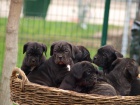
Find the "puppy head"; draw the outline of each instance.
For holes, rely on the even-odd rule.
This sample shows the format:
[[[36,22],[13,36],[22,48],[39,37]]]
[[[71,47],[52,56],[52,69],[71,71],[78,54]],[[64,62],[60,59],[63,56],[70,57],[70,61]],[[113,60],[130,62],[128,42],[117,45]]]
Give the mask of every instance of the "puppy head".
[[[54,60],[56,64],[61,65],[71,65],[72,59],[73,55],[74,56],[72,48],[72,45],[70,43],[63,41],[57,41],[59,42],[54,42],[51,46],[50,55],[54,57]]]
[[[122,58],[124,56],[122,54],[115,50],[113,46],[107,45],[104,46],[98,49],[97,53],[94,57],[93,59],[93,63],[94,63],[98,66],[105,68],[109,68],[111,64],[114,60],[118,58]]]
[[[79,62],[77,63],[72,66],[71,71],[78,84],[78,86],[87,86],[85,87],[93,86],[97,81],[98,70],[89,62],[87,61],[81,61],[83,62]]]
[[[23,46],[23,55],[26,51],[26,57],[25,55],[26,59],[26,63],[30,66],[36,66],[40,64],[40,61],[43,55],[43,51],[44,52],[46,56],[47,49],[46,45],[36,42],[29,42],[27,43]]]
[[[83,61],[87,61],[92,62],[92,60],[91,60],[89,51],[83,46],[77,46],[80,51],[76,54],[76,58],[78,62]]]

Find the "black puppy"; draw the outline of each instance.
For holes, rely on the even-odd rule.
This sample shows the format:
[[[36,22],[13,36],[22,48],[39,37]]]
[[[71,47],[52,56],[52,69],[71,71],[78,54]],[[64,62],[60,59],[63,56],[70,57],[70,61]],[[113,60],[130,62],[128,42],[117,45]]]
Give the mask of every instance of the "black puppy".
[[[87,61],[92,62],[92,59],[90,57],[90,53],[87,48],[86,48],[83,46],[73,46],[74,51],[75,53],[75,57],[73,59],[74,63],[75,63],[83,61]]]
[[[31,72],[28,76],[29,81],[43,85],[45,85],[53,87],[59,87],[60,84],[65,76],[69,71],[67,67],[67,65],[73,65],[72,55],[73,57],[72,45],[70,43],[63,41],[59,41],[54,43],[51,45],[50,55],[52,56],[42,64],[38,69]]]
[[[62,82],[59,88],[67,90],[70,90],[82,93],[97,94],[106,95],[104,94],[109,95],[116,95],[116,92],[114,88],[110,85],[105,82],[104,83],[104,87],[103,85],[102,87],[103,83],[102,83],[98,81],[102,81],[100,75],[98,71],[90,62],[86,61],[81,61],[83,62],[79,62],[73,65],[70,72],[67,75]],[[100,87],[99,85],[100,83]]]
[[[98,49],[97,53],[94,57],[93,59],[93,63],[94,63],[98,66],[103,68],[103,71],[105,74],[110,72],[113,68],[112,67],[114,66],[111,67],[112,62],[118,58],[119,57],[120,58],[124,57],[123,56],[121,53],[114,49],[114,47],[109,45],[104,45],[106,46],[102,46],[102,47]]]
[[[109,82],[116,90],[119,94],[124,96],[129,95],[131,87],[131,85],[132,81],[136,79],[138,76],[138,65],[135,60],[134,60],[130,58],[119,58],[115,60],[112,64],[114,67],[114,69],[108,74],[106,76],[108,80],[108,84]]]
[[[38,67],[44,62],[45,62],[46,58],[43,54],[43,52],[44,52],[46,56],[47,49],[46,45],[42,44],[43,43],[33,42],[29,42],[27,43],[23,46],[23,55],[26,51],[26,54],[23,61],[21,68],[25,73],[27,75],[33,70]]]

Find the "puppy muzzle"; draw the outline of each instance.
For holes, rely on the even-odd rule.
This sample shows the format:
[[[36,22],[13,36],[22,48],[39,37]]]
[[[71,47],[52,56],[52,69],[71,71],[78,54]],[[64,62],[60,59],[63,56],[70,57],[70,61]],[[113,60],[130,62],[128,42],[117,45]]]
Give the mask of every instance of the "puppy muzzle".
[[[59,56],[57,57],[55,57],[55,63],[59,65],[70,65],[70,58],[68,58],[61,56],[62,57]]]
[[[93,62],[96,61],[97,57],[96,56],[93,58]]]

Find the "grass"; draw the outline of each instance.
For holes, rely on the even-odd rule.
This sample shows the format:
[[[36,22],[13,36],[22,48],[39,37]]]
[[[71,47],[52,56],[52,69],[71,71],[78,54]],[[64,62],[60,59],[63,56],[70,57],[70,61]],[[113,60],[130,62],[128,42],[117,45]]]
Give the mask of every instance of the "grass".
[[[95,47],[95,44],[100,44],[100,40],[102,39],[95,39],[92,37],[96,34],[94,33],[98,33],[102,31],[102,25],[94,24],[89,24],[87,25],[88,29],[86,30],[84,30],[77,25],[76,23],[64,22],[58,22],[46,21],[41,19],[35,18],[21,18],[19,26],[19,33],[18,53],[18,59],[17,66],[19,67],[21,66],[24,55],[22,52],[23,45],[28,41],[37,41],[42,42],[47,45],[48,49],[47,54],[47,58],[49,58],[50,54],[49,55],[50,46],[52,43],[52,42],[60,40],[65,40],[78,45],[79,44],[86,46],[89,50],[91,54],[91,58],[94,56],[97,50],[97,47]],[[1,52],[0,59],[0,73],[1,75],[1,71],[4,57],[4,52],[6,29],[7,18],[0,18],[0,49],[1,47],[0,54]],[[109,29],[116,28],[121,28],[116,26],[111,25],[110,24]]]
[[[78,36],[82,36],[86,35],[88,37],[89,35],[93,35],[94,33],[95,31],[96,33],[97,28],[100,28],[100,30],[102,26],[101,25],[94,25],[88,24],[88,29],[86,30],[81,29],[76,23],[64,22],[53,22],[47,21],[40,19],[27,18],[23,18],[22,20],[21,18],[21,24],[22,24],[20,29],[21,29],[20,31],[28,32],[30,34],[38,35],[38,33],[42,34],[46,34],[57,35],[59,34],[59,36],[73,36],[77,35]],[[29,30],[29,27],[33,27],[34,30]],[[96,26],[96,28],[94,27]]]

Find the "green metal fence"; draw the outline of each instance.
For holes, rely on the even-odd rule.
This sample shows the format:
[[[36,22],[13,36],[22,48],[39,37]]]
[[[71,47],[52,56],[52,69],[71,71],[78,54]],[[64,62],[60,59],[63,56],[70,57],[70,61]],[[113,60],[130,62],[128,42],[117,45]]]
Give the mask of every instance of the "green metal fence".
[[[41,42],[47,45],[48,49],[47,53],[47,57],[48,59],[50,55],[49,52],[50,45],[55,41],[61,40],[65,40],[71,43],[78,45],[83,45],[88,48],[91,54],[92,59],[97,50],[100,46],[106,44],[110,44],[120,51],[121,51],[122,45],[122,39],[124,28],[125,20],[127,9],[127,2],[130,0],[51,0],[49,4],[48,9],[45,15],[42,19],[41,17],[36,15],[34,16],[28,16],[24,14],[25,11],[21,13],[21,16],[19,28],[19,38],[18,47],[19,45],[18,54],[18,61],[17,66],[19,67],[21,66],[24,55],[22,52],[22,48],[25,43],[29,41],[36,41]],[[0,0],[0,49],[1,47],[0,54],[0,74],[1,72],[4,55],[6,26],[9,9],[10,0]],[[137,7],[139,0],[132,0],[131,5],[131,12],[130,16],[128,32],[129,32],[128,37],[129,38],[128,42],[127,51],[127,55],[125,56],[129,56],[129,48],[131,32],[131,27],[136,15]],[[32,2],[37,0],[27,0]],[[41,6],[45,6],[47,5],[43,5]],[[34,12],[36,8],[34,8]],[[26,12],[30,12],[32,11],[28,11]]]

